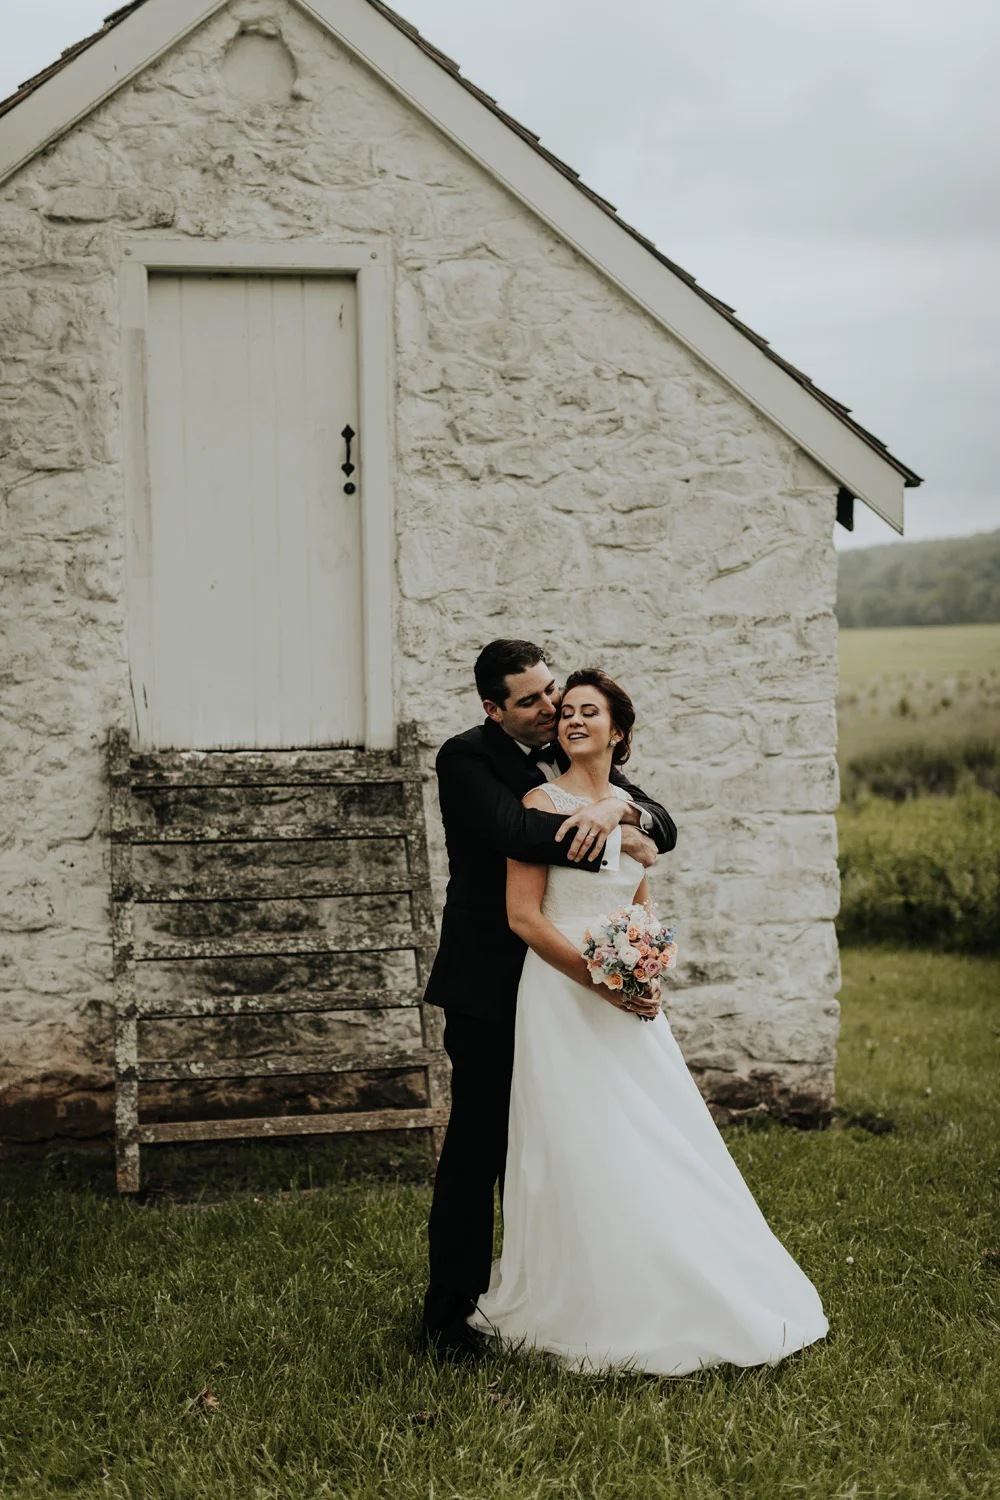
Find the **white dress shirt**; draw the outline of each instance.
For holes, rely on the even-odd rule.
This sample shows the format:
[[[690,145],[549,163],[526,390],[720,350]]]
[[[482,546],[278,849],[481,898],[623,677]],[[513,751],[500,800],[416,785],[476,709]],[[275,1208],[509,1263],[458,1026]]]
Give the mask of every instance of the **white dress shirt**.
[[[620,824],[608,837],[601,863],[602,868],[617,871],[620,867],[622,833]],[[548,782],[556,780],[563,773],[554,761],[537,761],[538,768]],[[645,832],[652,827],[652,819],[647,810],[641,810],[640,815],[640,825]],[[526,756],[531,754],[533,748],[515,739],[514,742]]]

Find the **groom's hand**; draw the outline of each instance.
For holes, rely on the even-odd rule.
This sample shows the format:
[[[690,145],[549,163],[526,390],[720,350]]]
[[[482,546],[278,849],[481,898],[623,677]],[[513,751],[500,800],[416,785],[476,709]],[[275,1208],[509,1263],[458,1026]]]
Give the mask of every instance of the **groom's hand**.
[[[624,823],[622,827],[622,852],[628,854],[646,868],[650,868],[656,861],[658,852],[654,841],[637,827]]]
[[[629,804],[616,797],[608,797],[599,802],[590,804],[569,816],[556,833],[556,841],[560,842],[572,828],[577,830],[567,856],[571,862],[581,862],[585,859],[592,859],[595,853],[599,851],[615,828],[620,824]]]

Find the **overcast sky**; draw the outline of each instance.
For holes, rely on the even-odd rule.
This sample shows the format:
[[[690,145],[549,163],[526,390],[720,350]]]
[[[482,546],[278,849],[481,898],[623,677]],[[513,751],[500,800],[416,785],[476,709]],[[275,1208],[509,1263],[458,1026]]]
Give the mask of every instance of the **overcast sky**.
[[[837,399],[926,480],[907,496],[907,536],[915,538],[964,534],[1000,526],[1000,87],[1000,6],[989,0],[708,0],[616,0],[395,0],[404,15],[616,206],[622,214]],[[5,0],[0,97],[98,24],[115,0]],[[889,528],[862,507],[853,538],[837,527],[838,545],[861,545],[896,540]]]

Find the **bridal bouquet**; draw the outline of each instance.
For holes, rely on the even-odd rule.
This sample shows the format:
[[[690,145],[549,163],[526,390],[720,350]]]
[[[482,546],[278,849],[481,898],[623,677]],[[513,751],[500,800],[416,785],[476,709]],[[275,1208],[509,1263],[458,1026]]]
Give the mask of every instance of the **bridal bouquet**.
[[[674,964],[676,957],[675,929],[662,924],[650,908],[637,904],[607,915],[586,932],[582,950],[593,984],[606,984],[612,991],[620,991],[626,1000],[649,997],[651,983]]]

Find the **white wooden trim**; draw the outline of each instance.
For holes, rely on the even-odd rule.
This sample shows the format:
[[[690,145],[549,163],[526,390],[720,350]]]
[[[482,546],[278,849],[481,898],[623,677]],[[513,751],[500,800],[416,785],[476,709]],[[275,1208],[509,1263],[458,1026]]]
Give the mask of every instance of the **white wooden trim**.
[[[366,696],[366,744],[372,749],[391,748],[395,739],[393,692],[393,629],[394,519],[390,414],[392,399],[389,298],[385,260],[371,257],[357,271],[359,375],[359,438],[361,454],[364,657]]]
[[[388,253],[383,243],[189,241],[137,235],[122,240],[120,291],[123,387],[122,406],[128,577],[137,579],[150,564],[146,391],[146,338],[148,273],[155,270],[221,270],[354,275],[357,279],[358,313],[359,470],[361,476],[365,723],[365,746],[390,749],[395,743],[393,668],[394,529],[392,423],[391,328]],[[129,634],[135,650],[150,659],[148,621],[142,616],[143,600],[129,597]]]
[[[623,291],[816,460],[818,464],[898,531],[903,532],[903,476],[772,360],[480,102],[469,91],[366,0],[295,0],[302,10],[324,26],[373,71]],[[223,5],[225,0],[149,0],[0,120],[0,182]]]
[[[373,263],[387,261],[386,245],[382,241],[340,242],[318,240],[252,241],[229,240],[215,241],[136,234],[122,239],[123,256],[142,263],[148,270],[223,270],[233,272],[291,273],[354,274]]]
[[[136,684],[150,681],[153,656],[150,644],[149,590],[135,587],[137,580],[150,577],[152,564],[151,505],[148,462],[147,349],[148,298],[146,269],[140,261],[125,261],[120,268],[119,288],[122,394],[121,400],[126,549],[126,610],[128,626],[131,726],[133,743],[140,738],[140,721],[135,696]]]

